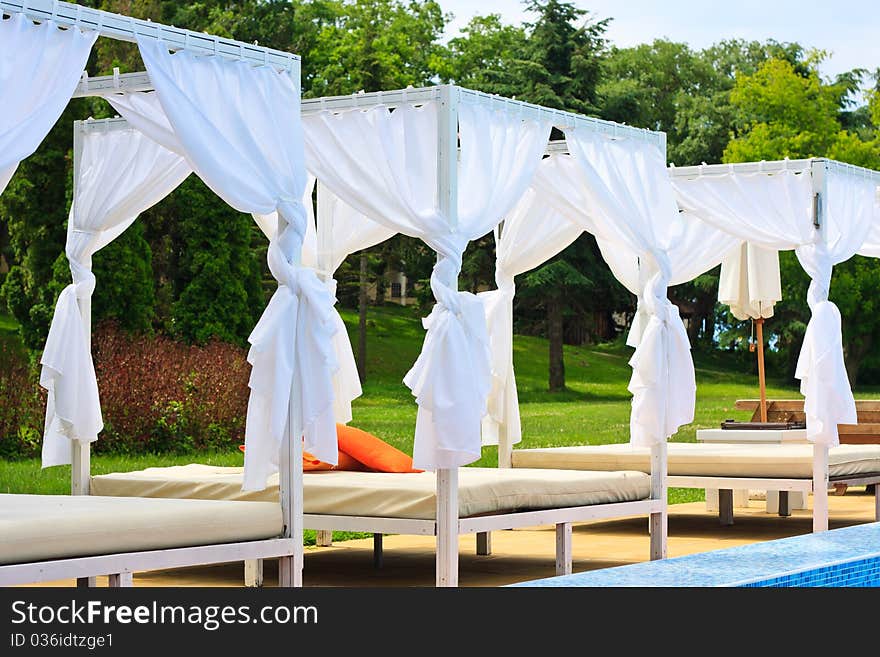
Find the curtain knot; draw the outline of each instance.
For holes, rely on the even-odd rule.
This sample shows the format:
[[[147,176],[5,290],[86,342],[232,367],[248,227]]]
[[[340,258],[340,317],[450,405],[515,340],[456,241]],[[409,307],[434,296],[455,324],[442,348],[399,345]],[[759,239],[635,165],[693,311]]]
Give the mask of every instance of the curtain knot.
[[[96,284],[96,278],[89,267],[73,259],[69,259],[69,263],[73,281],[76,289],[76,295],[78,299],[86,299],[90,298],[94,291]]]

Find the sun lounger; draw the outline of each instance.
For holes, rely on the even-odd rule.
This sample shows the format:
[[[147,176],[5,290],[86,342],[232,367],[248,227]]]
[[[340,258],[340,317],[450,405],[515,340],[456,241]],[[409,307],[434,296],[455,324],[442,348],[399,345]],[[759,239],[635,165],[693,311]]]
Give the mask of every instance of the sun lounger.
[[[128,498],[87,496],[1,494],[0,502],[0,586],[109,575],[111,586],[130,586],[133,572],[242,560],[292,555],[295,547],[291,539],[278,538],[283,534],[281,506],[277,503]]]
[[[733,503],[732,490],[748,488],[780,491],[780,509],[784,512],[788,491],[818,492],[827,496],[827,489],[830,484],[869,485],[880,482],[880,445],[844,445],[826,450],[822,447],[808,444],[714,444],[670,443],[668,447],[668,485],[674,487],[719,489],[719,513],[723,524],[733,524]],[[597,446],[580,446],[513,450],[512,467],[517,468],[578,469],[595,471],[624,469],[647,471],[650,451],[626,444]],[[827,509],[814,503],[814,530],[828,529]],[[880,521],[880,498],[876,498],[875,517]]]
[[[457,522],[459,534],[477,533],[480,537],[481,553],[490,551],[488,537],[490,531],[529,526],[555,524],[557,528],[557,573],[571,572],[571,523],[576,522],[636,515],[665,514],[665,501],[652,497],[652,477],[641,471],[516,470],[491,468],[461,468],[459,472]],[[384,533],[438,535],[436,481],[435,473],[392,473],[325,471],[304,474],[304,526],[311,529],[362,531],[380,535]],[[279,480],[274,476],[265,491],[242,493],[241,488],[242,469],[194,464],[91,477],[91,490],[96,495],[174,498],[194,498],[234,501],[277,501]],[[659,556],[664,548],[662,531],[651,542],[652,555]]]

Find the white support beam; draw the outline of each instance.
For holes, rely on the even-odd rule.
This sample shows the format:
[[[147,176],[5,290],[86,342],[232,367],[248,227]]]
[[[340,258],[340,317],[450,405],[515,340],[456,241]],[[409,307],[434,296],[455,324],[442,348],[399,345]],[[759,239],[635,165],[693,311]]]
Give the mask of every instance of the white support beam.
[[[90,486],[90,443],[76,440],[71,440],[71,495],[88,495]],[[73,192],[75,198],[77,185],[80,176],[83,147],[83,130],[86,122],[75,121],[73,139]],[[78,298],[78,304],[88,347],[91,347],[91,297],[87,298]]]
[[[154,87],[148,73],[144,71],[138,72],[104,76],[89,77],[83,76],[71,98],[102,96],[130,92],[140,92],[153,91]]]
[[[811,169],[813,159],[798,159],[794,160],[785,160],[724,164],[706,164],[680,167],[670,166],[668,170],[671,177],[676,178],[696,178],[706,176],[722,176],[731,174],[778,173],[785,171],[790,171],[798,173],[808,173]]]
[[[438,166],[438,202],[440,213],[448,219],[450,230],[456,230],[458,226],[458,111],[459,95],[455,88],[447,85],[439,87],[438,140],[437,162]],[[458,468],[436,470],[437,535],[436,556],[436,583],[438,587],[454,587],[458,585],[459,510],[458,505]],[[457,281],[447,281],[446,283],[457,287]]]
[[[560,129],[583,128],[616,138],[636,139],[653,143],[666,152],[666,133],[644,129],[524,102],[451,85],[438,86],[366,93],[302,100],[303,113],[307,115],[322,111],[341,111],[378,106],[394,107],[406,103],[416,104],[438,99],[446,93],[457,102],[485,104],[497,109],[516,112],[526,118],[547,120]]]
[[[697,178],[703,176],[720,176],[732,174],[750,174],[761,173],[772,174],[788,171],[798,173],[811,173],[815,176],[818,171],[825,171],[834,170],[847,175],[859,177],[874,181],[880,186],[880,171],[874,170],[824,158],[812,158],[808,159],[781,160],[724,164],[707,164],[679,167],[669,166],[669,175],[674,178]]]
[[[242,60],[254,65],[270,65],[279,69],[290,70],[299,69],[300,56],[252,44],[183,29],[103,11],[67,2],[51,0],[0,0],[0,10],[7,14],[20,13],[37,22],[51,20],[61,26],[95,30],[102,36],[135,43],[138,37],[160,40],[168,45],[169,50],[185,50],[202,55],[218,55],[229,59]]]

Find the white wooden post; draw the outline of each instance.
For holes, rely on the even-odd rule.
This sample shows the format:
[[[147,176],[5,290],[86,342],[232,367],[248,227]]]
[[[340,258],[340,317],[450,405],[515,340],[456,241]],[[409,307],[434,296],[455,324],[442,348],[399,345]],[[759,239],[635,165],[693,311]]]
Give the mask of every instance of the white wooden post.
[[[108,586],[112,588],[123,587],[133,587],[133,573],[129,571],[111,574],[108,577]]]
[[[572,524],[569,522],[556,524],[556,567],[555,572],[557,576],[562,575],[570,575],[572,572]]]
[[[88,495],[90,487],[90,443],[76,440],[71,440],[71,495]],[[81,167],[84,125],[82,121],[75,121],[73,139],[73,186],[75,198]],[[91,298],[78,299],[79,310],[82,320],[88,347],[91,348]]]
[[[829,527],[828,484],[828,446],[814,443],[813,450],[813,532],[827,531]]]
[[[661,510],[650,515],[650,556],[652,560],[667,558],[668,519],[667,486],[667,444],[665,440],[653,445],[651,449],[651,495],[652,499],[660,500],[662,505]]]
[[[261,559],[256,559],[252,560],[244,560],[244,577],[245,587],[249,587],[258,588],[263,586],[264,580],[264,561]]]
[[[71,495],[90,495],[90,443],[73,439],[71,443]],[[85,126],[83,121],[75,121],[73,137],[73,195],[75,199],[81,168],[83,145],[83,137]],[[78,299],[78,305],[86,337],[88,349],[91,349],[91,298]],[[77,587],[84,588],[95,587],[97,583],[96,577],[77,578]]]
[[[439,210],[448,218],[452,231],[458,227],[458,196],[457,192],[458,166],[458,112],[459,90],[452,86],[446,85],[440,88],[440,110],[438,118],[438,194]],[[458,547],[459,539],[458,516],[458,468],[438,469],[436,474],[437,526],[436,555],[436,586],[441,587],[454,587],[458,585]]]
[[[303,535],[303,499],[302,438],[297,428],[301,423],[301,418],[296,416],[298,409],[291,403],[288,410],[288,427],[281,445],[279,459],[279,489],[285,538],[292,538],[294,542],[294,554],[289,557],[281,557],[279,561],[279,587],[301,587],[304,556]],[[299,399],[302,382],[294,375],[291,384],[291,399]],[[297,89],[301,88],[300,70],[298,66],[291,74]],[[292,255],[292,264],[298,267],[301,263],[301,249]],[[304,330],[302,323],[303,314],[299,312],[297,325],[295,329],[297,335]],[[283,220],[279,214],[279,232]]]
[[[318,276],[325,284],[332,278],[333,248],[333,222],[334,214],[328,206],[326,195],[322,193],[322,185],[320,181],[316,181],[317,205],[315,215],[316,219],[317,251],[316,261],[318,268]],[[332,546],[333,538],[333,531],[321,529],[316,531],[316,545],[322,547]]]
[[[813,532],[827,531],[829,525],[828,510],[828,449],[825,445],[813,444]],[[824,233],[824,205],[827,197],[826,190],[825,159],[814,159],[811,163],[811,175],[814,198],[813,213],[813,222],[816,230]]]

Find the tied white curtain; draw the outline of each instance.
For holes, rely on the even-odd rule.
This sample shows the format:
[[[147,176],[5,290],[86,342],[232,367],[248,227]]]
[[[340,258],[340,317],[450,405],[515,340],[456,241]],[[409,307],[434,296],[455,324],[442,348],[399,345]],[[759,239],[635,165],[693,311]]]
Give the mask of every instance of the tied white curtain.
[[[52,21],[35,24],[23,14],[13,13],[9,19],[4,20],[0,17],[0,110],[0,194],[5,189],[20,161],[33,153],[62,113],[77,85],[98,33],[72,28],[62,30]]]
[[[677,309],[667,298],[667,286],[687,281],[719,264],[721,258],[740,242],[707,225],[686,221],[680,216],[667,177],[662,151],[654,145],[634,140],[614,140],[582,129],[565,133],[572,156],[555,156],[543,161],[533,184],[538,194],[557,209],[561,215],[595,235],[603,255],[616,277],[638,297],[638,311],[627,343],[637,349],[630,361],[633,372],[629,387],[633,397],[630,430],[632,443],[647,446],[664,440],[693,419],[696,385],[687,335]]]
[[[304,118],[306,158],[318,179],[355,210],[392,230],[422,239],[439,254],[431,279],[431,285],[437,304],[423,323],[427,331],[421,355],[403,381],[412,391],[419,406],[415,433],[414,466],[425,469],[450,468],[470,463],[480,457],[480,428],[492,383],[485,316],[482,303],[475,295],[457,291],[457,280],[466,243],[489,232],[512,207],[526,189],[546,147],[550,125],[463,101],[459,108],[460,153],[457,224],[454,228],[438,207],[438,102],[430,101],[418,107],[406,103],[391,112],[383,106],[337,114],[322,112]]]
[[[238,211],[266,215],[277,211],[277,230],[268,250],[268,265],[279,286],[250,337],[251,389],[248,409],[243,489],[252,491],[265,488],[267,477],[278,469],[279,450],[286,431],[296,441],[303,435],[306,448],[323,461],[335,463],[337,456],[332,377],[338,366],[331,341],[335,332],[332,297],[312,270],[299,265],[307,221],[302,200],[306,185],[300,114],[300,91],[289,73],[215,57],[198,57],[184,51],[171,55],[162,42],[140,39],[138,45],[161,106],[192,168],[213,191]]]
[[[370,220],[343,202],[321,183],[317,181],[317,220],[311,196],[316,188],[316,179],[310,173],[303,201],[307,210],[308,225],[303,245],[302,265],[315,270],[335,300],[337,283],[334,277],[335,272],[349,254],[382,242],[394,235],[395,231]],[[334,307],[333,314],[337,329],[332,341],[339,366],[333,378],[334,398],[334,417],[337,422],[346,424],[352,420],[352,401],[363,394],[356,363],[347,330],[339,313]],[[255,215],[258,223],[270,239],[274,229],[274,214],[267,217]]]
[[[502,439],[508,446],[520,442],[522,436],[513,359],[513,304],[515,293],[514,277],[540,265],[567,247],[584,231],[583,227],[563,216],[534,189],[530,187],[517,205],[505,218],[503,224],[495,229],[496,249],[496,261],[495,278],[497,289],[478,294],[485,306],[491,354],[492,386],[488,402],[487,413],[482,422],[482,444],[498,444]]]
[[[794,249],[801,264],[812,279],[808,295],[812,316],[807,328],[796,371],[805,400],[807,436],[811,441],[832,446],[839,444],[837,424],[856,422],[855,406],[844,366],[840,312],[828,298],[833,265],[848,259],[862,248],[871,252],[870,232],[880,219],[877,209],[876,184],[833,169],[826,171],[827,189],[819,231],[813,225],[813,182],[810,174],[786,171],[770,174],[738,174],[732,171],[726,175],[673,180],[680,204],[693,216],[765,248],[777,250]]]
[[[97,383],[89,345],[88,328],[90,299],[96,282],[91,270],[93,254],[114,240],[144,211],[172,192],[192,172],[182,158],[133,129],[114,129],[106,132],[89,131],[83,135],[81,160],[74,186],[74,197],[68,221],[66,252],[73,280],[59,295],[41,362],[42,368],[40,383],[48,392],[47,407],[42,454],[42,467],[71,463],[71,439],[87,442],[94,442],[103,426]]]

